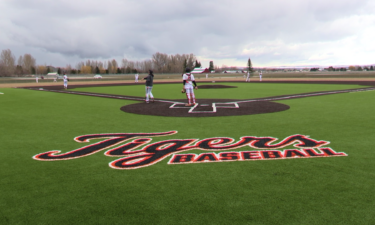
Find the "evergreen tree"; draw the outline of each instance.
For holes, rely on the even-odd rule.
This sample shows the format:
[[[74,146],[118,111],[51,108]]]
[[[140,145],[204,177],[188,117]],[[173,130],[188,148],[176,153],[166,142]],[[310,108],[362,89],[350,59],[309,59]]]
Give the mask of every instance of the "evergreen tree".
[[[58,68],[57,73],[60,74],[61,74],[61,70],[62,69]]]
[[[48,65],[47,70],[47,74],[50,73],[50,67]]]
[[[99,70],[98,66],[96,66],[95,71],[96,74],[100,74],[100,68]]]
[[[250,57],[248,60],[247,67],[248,65],[248,70],[250,73],[253,72],[253,68],[252,63]]]
[[[197,59],[195,63],[195,68],[200,68],[201,66],[201,64]]]
[[[370,70],[373,71],[374,69],[372,65],[371,64]]]
[[[213,71],[214,70],[214,66],[213,61],[210,61],[209,68],[210,71]]]
[[[17,65],[15,70],[15,74],[19,76],[23,74],[23,69],[21,65]]]

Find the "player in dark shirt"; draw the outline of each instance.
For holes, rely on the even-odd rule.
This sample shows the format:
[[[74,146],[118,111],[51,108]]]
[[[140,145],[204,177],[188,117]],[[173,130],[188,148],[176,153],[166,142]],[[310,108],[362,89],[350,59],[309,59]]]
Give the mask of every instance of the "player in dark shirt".
[[[149,103],[149,97],[151,97],[151,102],[154,102],[154,97],[152,93],[153,83],[153,81],[154,75],[152,70],[149,70],[149,72],[148,76],[143,79],[146,80],[146,103]]]

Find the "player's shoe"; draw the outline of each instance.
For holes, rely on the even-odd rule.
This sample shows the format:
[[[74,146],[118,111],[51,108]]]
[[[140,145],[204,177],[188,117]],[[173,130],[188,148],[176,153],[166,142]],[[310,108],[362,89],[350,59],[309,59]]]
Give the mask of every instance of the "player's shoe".
[[[151,102],[154,103],[154,98],[151,98]]]
[[[186,106],[192,106],[192,105],[188,103],[186,104],[184,105]]]

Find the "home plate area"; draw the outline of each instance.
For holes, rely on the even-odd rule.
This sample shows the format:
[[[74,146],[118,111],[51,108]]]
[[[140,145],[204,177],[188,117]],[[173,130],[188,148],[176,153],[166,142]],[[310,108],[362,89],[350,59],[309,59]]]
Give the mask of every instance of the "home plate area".
[[[164,116],[181,117],[204,117],[227,116],[248,115],[255,114],[279,112],[289,109],[289,106],[284,104],[267,101],[249,101],[225,99],[197,99],[197,104],[190,106],[185,106],[186,100],[155,101],[154,103],[137,103],[121,107],[121,110],[125,112],[146,115]]]
[[[185,106],[185,104],[183,103],[175,103],[170,106],[171,109],[180,108],[185,108],[189,109],[188,112],[189,113],[216,113],[218,108],[239,108],[239,106],[237,102],[218,103],[214,102],[210,104],[204,103],[196,103],[195,105],[191,106]]]

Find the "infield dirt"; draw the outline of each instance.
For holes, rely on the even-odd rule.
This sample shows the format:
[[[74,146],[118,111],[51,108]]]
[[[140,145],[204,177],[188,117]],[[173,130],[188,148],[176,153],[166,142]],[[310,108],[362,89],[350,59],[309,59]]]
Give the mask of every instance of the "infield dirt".
[[[145,103],[143,97],[116,95],[108,95],[100,94],[98,97],[130,99],[133,100],[140,101],[141,103],[132,104],[121,107],[121,110],[125,112],[144,115],[182,117],[201,117],[224,116],[230,116],[247,115],[278,112],[288,110],[289,106],[284,104],[273,102],[272,98],[277,99],[277,97],[297,98],[301,96],[278,96],[261,99],[244,101],[243,100],[227,99],[197,99],[198,105],[197,107],[172,107],[174,103],[185,103],[187,99],[165,100],[156,98],[154,103]],[[362,80],[341,80],[343,79],[335,80],[294,80],[287,80],[265,80],[261,83],[292,83],[315,84],[351,84],[375,87],[375,80],[370,79]],[[73,94],[96,96],[92,93],[79,92],[72,90],[73,88],[108,86],[133,85],[144,85],[143,83],[125,82],[111,82],[100,81],[96,82],[85,82],[81,83],[77,82],[69,85],[66,93]],[[62,85],[58,85],[54,82],[53,85],[43,83],[43,85],[35,85],[29,86],[25,84],[24,88],[36,89],[43,88],[43,90],[65,92]],[[236,86],[232,86],[217,84],[218,82],[208,84],[201,82],[199,87],[203,89],[226,88],[236,88]],[[180,83],[180,81],[172,80],[163,80],[161,81],[156,81],[155,85],[159,84]],[[216,108],[215,104],[224,104],[237,103],[236,107],[225,107],[222,105]],[[232,80],[230,81],[220,81],[223,82],[240,82],[238,81]],[[326,93],[315,93],[318,95],[322,95]],[[252,81],[257,83],[258,81]]]

